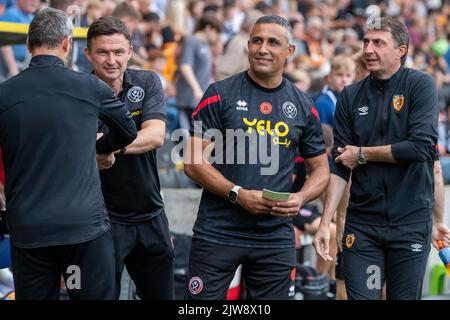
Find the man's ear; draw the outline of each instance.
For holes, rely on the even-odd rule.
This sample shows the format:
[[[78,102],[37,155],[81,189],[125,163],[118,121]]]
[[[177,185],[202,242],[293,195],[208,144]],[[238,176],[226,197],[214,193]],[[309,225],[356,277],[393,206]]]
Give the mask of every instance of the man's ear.
[[[28,51],[32,54],[32,50],[29,45],[29,41],[27,40],[29,40],[27,36],[26,42],[26,46]]]
[[[62,47],[65,52],[69,52],[70,51],[71,43],[71,38],[72,37],[68,36],[64,38],[62,43]]]
[[[291,56],[295,53],[296,47],[296,46],[292,44],[291,46],[290,44],[288,48],[289,52],[288,58],[293,57]]]
[[[400,58],[401,60],[403,56],[404,57],[407,53],[407,47],[404,45],[400,45],[398,49],[399,49]]]
[[[128,61],[132,58],[134,51],[134,49],[132,45],[130,43],[130,53],[127,61]]]
[[[87,47],[85,47],[84,50],[84,52],[87,58],[91,63],[92,61],[92,59],[89,48]]]

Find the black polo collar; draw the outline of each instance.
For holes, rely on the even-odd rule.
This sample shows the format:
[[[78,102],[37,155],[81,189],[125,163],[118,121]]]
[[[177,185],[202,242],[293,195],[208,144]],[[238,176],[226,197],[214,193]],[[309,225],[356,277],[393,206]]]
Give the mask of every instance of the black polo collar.
[[[32,57],[32,58],[28,66],[32,67],[50,65],[56,65],[65,66],[64,61],[58,57],[53,55],[39,55]]]

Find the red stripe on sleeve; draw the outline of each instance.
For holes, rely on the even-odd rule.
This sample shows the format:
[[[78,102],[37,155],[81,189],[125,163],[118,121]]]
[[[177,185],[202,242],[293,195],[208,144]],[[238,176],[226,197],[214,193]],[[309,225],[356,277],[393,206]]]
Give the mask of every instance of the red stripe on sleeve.
[[[217,95],[207,98],[200,102],[195,110],[192,114],[192,118],[196,115],[197,115],[199,111],[211,104],[212,104],[221,100],[220,96],[218,95]]]
[[[320,121],[320,117],[317,110],[314,106],[312,106],[311,111],[314,116]]]
[[[302,156],[299,156],[295,157],[295,163],[303,163],[304,162],[304,158],[300,157]]]

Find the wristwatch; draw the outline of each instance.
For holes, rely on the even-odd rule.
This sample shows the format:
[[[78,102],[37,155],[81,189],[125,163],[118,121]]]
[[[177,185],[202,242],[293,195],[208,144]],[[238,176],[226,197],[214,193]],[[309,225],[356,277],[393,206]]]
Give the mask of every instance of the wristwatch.
[[[229,191],[228,198],[228,199],[231,203],[236,204],[238,199],[238,193],[241,188],[240,186],[236,185]]]
[[[362,148],[363,147],[360,147],[356,158],[357,158],[357,161],[358,165],[363,165],[367,163],[365,154],[363,153]]]

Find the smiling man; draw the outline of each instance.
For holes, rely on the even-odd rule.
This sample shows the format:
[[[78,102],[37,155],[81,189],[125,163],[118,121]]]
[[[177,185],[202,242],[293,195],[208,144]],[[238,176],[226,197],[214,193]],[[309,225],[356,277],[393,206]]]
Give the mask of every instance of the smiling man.
[[[443,221],[443,212],[437,209],[432,217],[434,198],[434,174],[435,146],[437,142],[437,89],[432,77],[422,72],[403,67],[408,49],[409,37],[405,26],[397,20],[388,17],[380,19],[378,26],[369,26],[364,38],[363,57],[370,75],[361,81],[346,87],[338,99],[335,116],[333,157],[335,161],[326,195],[326,201],[321,225],[313,243],[319,255],[328,262],[332,260],[329,254],[330,222],[352,173],[352,183],[343,240],[344,277],[349,299],[381,299],[381,287],[386,279],[387,285],[387,299],[420,299],[424,275],[431,241],[443,240],[448,246],[450,233]]]
[[[190,257],[186,298],[191,299],[224,299],[237,267],[242,264],[248,299],[293,299],[295,294],[295,271],[296,263],[294,235],[291,216],[298,214],[299,208],[323,192],[329,179],[329,171],[320,123],[316,116],[311,99],[282,76],[285,63],[294,52],[290,25],[285,19],[277,16],[264,16],[257,20],[251,32],[248,47],[249,70],[209,86],[193,114],[194,126],[191,130],[184,172],[204,188],[195,226]],[[262,188],[280,192],[290,192],[296,148],[300,151],[310,169],[310,177],[298,193],[292,193],[287,201],[273,201],[263,198]],[[212,146],[211,129],[224,134],[214,141],[215,154],[229,154],[229,147],[233,148],[234,159],[227,159],[226,164],[208,162],[205,152]],[[278,170],[272,174],[262,174],[265,164],[259,159],[255,163],[250,160],[255,155],[268,154],[270,150],[273,160],[278,162]],[[218,142],[227,138],[230,132],[248,134],[248,138],[257,140],[257,147],[244,145],[248,139],[231,139],[221,146]]]
[[[127,64],[132,55],[133,49],[130,43],[130,35],[124,24],[118,19],[111,17],[103,17],[91,25],[88,31],[86,53],[93,66],[95,75],[107,83],[119,98],[126,105],[132,116],[138,130],[137,138],[133,143],[122,149],[108,155],[97,155],[99,166],[103,194],[111,221],[116,263],[116,299],[120,293],[120,279],[125,264],[141,299],[173,299],[173,249],[171,244],[168,223],[161,194],[156,159],[156,149],[163,145],[165,133],[166,108],[162,86],[157,74],[153,72],[127,69]],[[101,126],[102,131],[107,129]]]

